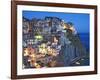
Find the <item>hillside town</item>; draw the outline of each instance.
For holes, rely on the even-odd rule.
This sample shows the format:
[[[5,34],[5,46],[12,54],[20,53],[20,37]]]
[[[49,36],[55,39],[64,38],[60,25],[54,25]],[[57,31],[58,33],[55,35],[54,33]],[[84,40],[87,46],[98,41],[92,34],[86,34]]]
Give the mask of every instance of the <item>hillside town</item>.
[[[26,19],[28,18],[23,17],[23,50],[23,68],[35,68],[52,67],[61,67],[70,66],[74,66],[73,63],[76,66],[81,64],[80,62],[76,62],[81,59],[85,60],[84,59],[83,57],[87,56],[87,52],[84,46],[85,45],[82,45],[81,41],[78,35],[78,33],[75,28],[73,23],[71,22],[66,22],[63,20],[57,17],[50,17],[46,16],[45,18],[41,19],[33,18],[32,20]]]

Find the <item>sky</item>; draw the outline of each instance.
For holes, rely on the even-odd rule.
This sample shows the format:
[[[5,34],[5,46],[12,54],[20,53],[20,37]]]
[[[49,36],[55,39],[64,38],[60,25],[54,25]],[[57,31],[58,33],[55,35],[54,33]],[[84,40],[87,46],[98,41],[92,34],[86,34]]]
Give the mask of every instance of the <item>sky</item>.
[[[75,25],[74,26],[78,33],[89,33],[89,28],[90,30],[89,25],[90,27],[89,21],[90,23],[90,18],[89,14],[81,13],[69,13],[55,12],[51,12],[37,11],[23,11],[22,14],[22,16],[26,18],[31,20],[33,18],[43,19],[47,16],[52,17],[57,17],[65,21],[66,22],[71,22]]]

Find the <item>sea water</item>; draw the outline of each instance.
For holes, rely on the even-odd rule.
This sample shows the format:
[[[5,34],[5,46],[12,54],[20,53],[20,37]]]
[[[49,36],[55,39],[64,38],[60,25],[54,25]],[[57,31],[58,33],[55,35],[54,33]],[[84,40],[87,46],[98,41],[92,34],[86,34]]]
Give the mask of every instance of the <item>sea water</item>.
[[[79,36],[81,41],[83,45],[86,49],[89,53],[90,48],[89,50],[90,46],[90,38],[89,33],[79,33]]]

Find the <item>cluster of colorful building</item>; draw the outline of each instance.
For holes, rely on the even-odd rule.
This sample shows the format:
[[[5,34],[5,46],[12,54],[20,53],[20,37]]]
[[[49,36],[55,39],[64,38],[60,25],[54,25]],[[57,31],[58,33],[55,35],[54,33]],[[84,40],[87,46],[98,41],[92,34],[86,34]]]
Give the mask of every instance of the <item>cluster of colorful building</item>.
[[[69,65],[71,60],[72,60],[76,57],[78,57],[84,54],[81,54],[81,53],[83,49],[79,50],[78,49],[79,47],[81,48],[82,46],[80,45],[78,48],[76,44],[75,46],[73,39],[74,40],[79,38],[76,37],[77,33],[71,22],[69,22],[67,23],[60,19],[56,17],[45,17],[44,19],[40,19],[34,18],[31,20],[29,20],[23,17],[23,67],[26,68],[33,68],[50,67],[63,66],[67,66]],[[80,41],[78,40],[75,41],[77,42],[75,43],[80,44]],[[77,51],[75,54],[75,50]],[[85,53],[85,49],[83,52]]]

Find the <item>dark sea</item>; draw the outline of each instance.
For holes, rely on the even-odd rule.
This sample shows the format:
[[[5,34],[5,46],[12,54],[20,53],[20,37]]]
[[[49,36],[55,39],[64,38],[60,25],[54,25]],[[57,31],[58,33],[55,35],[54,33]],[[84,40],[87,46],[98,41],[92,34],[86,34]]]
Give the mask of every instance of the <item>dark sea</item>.
[[[89,53],[89,49],[90,45],[89,47],[90,43],[90,38],[89,33],[79,33],[79,36],[81,41],[83,45],[83,47],[84,45],[86,49]]]

